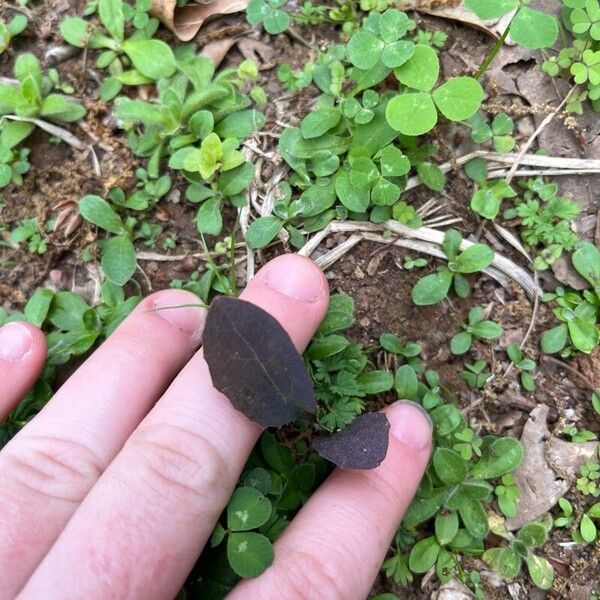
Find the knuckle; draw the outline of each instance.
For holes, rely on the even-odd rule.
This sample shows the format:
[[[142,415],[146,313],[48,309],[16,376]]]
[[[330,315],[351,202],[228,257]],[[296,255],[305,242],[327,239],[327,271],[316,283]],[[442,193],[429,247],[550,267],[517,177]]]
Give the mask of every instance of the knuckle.
[[[101,459],[86,446],[77,441],[44,436],[34,436],[30,435],[23,438],[19,446],[12,450],[8,447],[4,458],[8,461],[7,471],[15,482],[26,488],[28,492],[53,499],[76,503],[80,503],[85,497],[105,469],[105,465]]]
[[[340,586],[342,573],[335,559],[319,560],[312,553],[298,550],[288,551],[281,572],[282,579],[280,589],[282,593],[281,597],[292,598],[300,600],[342,600],[346,598]]]
[[[204,435],[176,426],[164,424],[155,424],[140,431],[129,440],[137,447],[132,454],[136,457],[136,473],[145,486],[149,487],[153,492],[166,499],[170,508],[176,504],[180,510],[195,513],[203,512],[209,497],[211,504],[222,506],[227,500],[230,479],[229,468],[219,448]]]

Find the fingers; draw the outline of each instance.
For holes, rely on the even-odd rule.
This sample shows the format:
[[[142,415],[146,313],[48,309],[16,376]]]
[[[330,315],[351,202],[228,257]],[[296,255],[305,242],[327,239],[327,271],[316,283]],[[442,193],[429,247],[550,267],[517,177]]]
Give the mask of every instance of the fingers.
[[[113,598],[173,598],[194,563],[237,482],[245,461],[260,433],[259,428],[235,409],[225,397],[214,389],[202,353],[197,353],[130,439],[122,451],[84,502],[24,590],[22,598],[37,598],[51,590],[55,593],[67,586],[71,597]],[[306,346],[326,312],[328,295],[326,279],[311,261],[297,256],[281,256],[261,270],[243,293],[243,298],[258,305],[272,314],[288,332],[299,351]]]
[[[35,419],[24,428],[0,453],[0,570],[4,575],[0,598],[9,597],[22,585],[54,541],[80,503],[128,437],[198,346],[206,312],[195,307],[149,312],[151,309],[199,302],[193,294],[178,290],[170,290],[148,297],[63,386]]]
[[[411,403],[398,402],[386,411],[391,424],[390,441],[387,457],[377,469],[366,471],[337,470],[310,499],[275,544],[275,559],[273,565],[259,578],[242,582],[228,595],[228,600],[244,600],[248,598],[310,598],[316,600],[361,600],[366,598],[404,513],[413,497],[429,460],[431,448],[431,422],[423,409]]]
[[[11,412],[33,384],[39,376],[44,365],[46,354],[46,344],[44,336],[40,330],[31,324],[23,322],[12,322],[0,328],[0,423]]]

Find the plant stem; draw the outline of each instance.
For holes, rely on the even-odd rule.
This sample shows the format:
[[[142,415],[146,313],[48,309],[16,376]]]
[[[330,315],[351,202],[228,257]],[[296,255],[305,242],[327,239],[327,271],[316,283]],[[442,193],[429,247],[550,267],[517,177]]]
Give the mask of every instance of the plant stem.
[[[474,77],[478,79],[482,77],[502,47],[510,31],[512,23],[514,19],[521,9],[520,6],[513,16],[510,22],[507,26],[505,30],[496,43],[492,49],[488,54],[483,62],[475,74]]]

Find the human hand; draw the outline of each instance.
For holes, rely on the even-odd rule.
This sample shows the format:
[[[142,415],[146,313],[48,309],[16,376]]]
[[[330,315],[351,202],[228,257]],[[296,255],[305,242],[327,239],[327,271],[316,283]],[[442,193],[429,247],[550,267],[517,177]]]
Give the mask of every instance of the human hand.
[[[173,599],[200,554],[235,486],[247,458],[261,432],[259,427],[233,408],[228,399],[214,389],[199,346],[206,312],[196,308],[150,309],[198,302],[194,296],[181,290],[168,290],[148,297],[62,387],[40,413],[0,451],[0,599],[25,598]],[[378,468],[368,471],[335,471],[310,499],[275,543],[275,563],[256,579],[242,581],[230,594],[230,599],[259,598],[361,599],[367,596],[403,514],[413,496],[427,464],[431,447],[431,426],[424,412],[412,404],[399,402],[385,410],[391,425],[388,455]],[[274,315],[302,353],[327,310],[328,286],[323,274],[308,260],[291,254],[269,262],[240,296]],[[36,379],[45,359],[45,338],[37,328],[21,322],[0,328],[0,419],[6,416]]]

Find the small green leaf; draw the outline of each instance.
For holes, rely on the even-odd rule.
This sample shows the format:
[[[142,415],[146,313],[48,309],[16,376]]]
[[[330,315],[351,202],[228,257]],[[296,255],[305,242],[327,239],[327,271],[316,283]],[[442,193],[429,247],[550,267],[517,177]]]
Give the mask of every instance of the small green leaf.
[[[381,150],[376,157],[380,159],[381,174],[385,177],[398,177],[406,175],[410,170],[411,164],[409,159],[399,149],[392,145],[388,145]]]
[[[427,161],[417,163],[417,173],[424,185],[433,190],[440,192],[444,189],[446,180],[443,172],[437,164]]]
[[[352,297],[345,294],[335,294],[331,296],[327,313],[320,326],[318,332],[320,334],[327,335],[337,331],[346,329],[352,325],[354,321],[354,301]]]
[[[380,370],[366,372],[357,378],[357,382],[365,394],[378,394],[390,390],[394,384],[394,377],[388,371]]]
[[[540,523],[535,522],[525,525],[517,534],[518,539],[522,541],[530,548],[534,548],[542,546],[547,541],[547,530],[545,526]]]
[[[134,246],[130,239],[125,235],[121,235],[103,242],[101,265],[104,273],[108,280],[117,285],[121,286],[128,282],[136,270],[136,255]]]
[[[470,205],[472,210],[487,219],[493,219],[499,214],[501,203],[501,199],[497,197],[493,190],[489,188],[483,188],[485,189],[480,189],[472,196]]]
[[[155,39],[149,40],[128,40],[122,44],[122,49],[130,59],[134,67],[143,75],[153,80],[157,80],[171,76],[176,70],[176,62],[174,54],[170,47],[163,41]]]
[[[60,32],[66,42],[76,47],[83,48],[86,46],[89,40],[90,34],[89,22],[83,19],[76,17],[67,17],[66,19],[62,20],[59,26]]]
[[[300,130],[303,137],[309,139],[319,137],[337,125],[341,118],[341,113],[338,109],[332,108],[323,108],[308,114],[301,122]]]
[[[198,210],[196,218],[196,224],[197,230],[201,233],[209,235],[217,235],[222,231],[223,223],[221,212],[221,201],[219,197],[213,197],[205,201]]]
[[[456,355],[461,355],[466,353],[470,349],[472,341],[472,337],[470,333],[463,331],[455,335],[451,340],[450,348],[452,353]]]
[[[125,233],[125,229],[121,219],[107,202],[99,196],[89,195],[84,197],[80,200],[79,207],[80,214],[88,221],[97,226],[111,233],[118,234]]]
[[[526,48],[531,49],[550,48],[555,42],[558,35],[558,24],[555,17],[540,11],[527,7],[522,7],[515,15],[510,26],[510,36],[514,42]]]
[[[122,42],[124,38],[124,30],[125,22],[123,8],[123,0],[99,0],[98,5],[98,13],[102,23],[110,35],[118,42]]]
[[[434,101],[441,113],[448,119],[452,121],[463,121],[473,116],[479,109],[484,96],[482,85],[476,79],[469,77],[457,77],[448,80],[434,91],[432,95]]]
[[[534,584],[542,590],[547,590],[551,588],[554,580],[554,569],[546,558],[531,554],[527,556],[526,561],[530,576]]]
[[[502,327],[496,323],[492,321],[482,321],[473,325],[471,330],[473,334],[477,337],[485,339],[495,339],[499,337],[502,333]]]
[[[236,532],[229,535],[227,543],[227,554],[230,565],[237,575],[244,578],[256,577],[261,574],[272,564],[274,557],[274,552],[271,542],[264,536],[260,534],[252,532]]]
[[[519,4],[519,0],[465,0],[465,6],[483,20],[497,19],[517,8]]]
[[[263,23],[265,29],[269,34],[274,35],[281,33],[287,29],[290,23],[290,17],[287,12],[279,9],[274,9],[265,16]]]
[[[428,537],[416,543],[411,550],[409,557],[409,568],[415,573],[425,573],[435,564],[441,548],[435,537]]]
[[[484,539],[488,532],[488,523],[487,514],[481,502],[481,501],[469,498],[465,498],[462,502],[459,508],[459,513],[467,531],[476,539]]]
[[[473,244],[457,256],[455,260],[458,272],[468,274],[478,272],[488,267],[493,262],[494,256],[493,250],[488,246],[481,244]]]
[[[261,217],[252,222],[246,233],[246,241],[249,246],[254,249],[258,249],[263,248],[269,244],[277,235],[283,225],[283,221],[276,216],[270,215],[271,216]]]
[[[563,323],[549,330],[544,333],[541,340],[541,346],[544,353],[549,354],[553,354],[562,350],[566,345],[568,338],[568,329],[567,324]]]
[[[451,485],[461,483],[466,477],[468,470],[467,462],[456,452],[450,449],[441,447],[436,449],[433,458],[433,463],[437,476],[446,484]]]
[[[446,268],[433,274],[427,276],[419,280],[412,291],[412,299],[415,304],[421,306],[433,305],[445,298],[450,288],[453,277],[451,272]]]
[[[375,66],[379,59],[384,46],[384,43],[373,34],[367,31],[357,31],[350,39],[347,46],[347,50],[348,58],[352,64],[360,69],[368,70]]]
[[[340,170],[337,174],[335,180],[335,191],[342,204],[351,211],[360,213],[366,211],[369,205],[370,198],[368,181],[365,181],[362,185],[350,182],[350,176],[349,172]]]
[[[432,47],[422,44],[417,44],[414,49],[414,53],[412,58],[402,65],[394,70],[396,78],[405,86],[424,92],[429,92],[434,86],[439,76],[440,65],[437,52]]]
[[[227,506],[227,527],[233,531],[245,531],[258,528],[268,521],[271,515],[272,509],[271,502],[258,490],[252,487],[240,487],[233,494]]]
[[[37,327],[41,327],[46,319],[55,293],[48,289],[40,289],[33,294],[27,303],[24,310],[25,319]]]
[[[511,580],[515,578],[519,573],[521,565],[521,559],[513,549],[504,547],[492,548],[485,551],[482,556],[483,560],[494,570],[498,572],[504,579]]]
[[[412,399],[416,397],[418,392],[418,381],[416,371],[409,365],[402,365],[397,370],[395,376],[395,388],[399,398],[404,399]]]
[[[481,479],[490,479],[499,477],[515,469],[521,462],[523,458],[524,452],[522,444],[516,439],[509,437],[498,438],[487,447],[479,461],[472,467],[471,474],[474,478]]]
[[[583,242],[573,254],[572,259],[573,265],[578,272],[583,277],[594,286],[600,286],[600,250],[593,244],[589,242]]]
[[[449,514],[440,513],[436,516],[435,523],[435,531],[437,539],[440,545],[444,546],[449,544],[455,537],[458,531],[459,525],[458,515],[454,512],[447,513]]]
[[[437,110],[429,93],[418,92],[420,93],[406,93],[395,97],[390,100],[386,108],[386,118],[390,126],[397,131],[405,135],[414,136],[422,135],[432,130],[436,125],[438,118]]]

